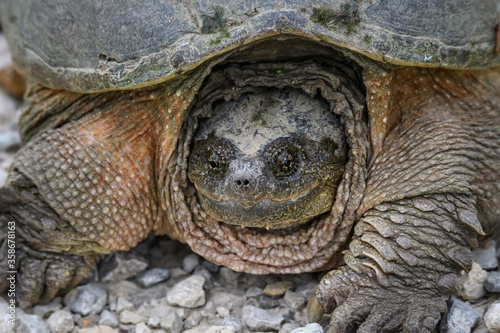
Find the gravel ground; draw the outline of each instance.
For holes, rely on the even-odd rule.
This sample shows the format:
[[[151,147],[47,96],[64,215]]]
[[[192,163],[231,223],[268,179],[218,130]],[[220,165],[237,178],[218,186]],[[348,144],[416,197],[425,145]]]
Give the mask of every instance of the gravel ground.
[[[36,306],[28,312],[17,309],[17,332],[79,332],[83,333],[100,332],[140,333],[201,332],[223,333],[238,332],[324,332],[320,325],[314,324],[307,325],[305,308],[310,294],[324,273],[293,275],[276,275],[258,276],[235,272],[224,267],[219,267],[194,254],[187,246],[166,237],[151,236],[128,253],[117,252],[109,256],[99,265],[99,269],[81,285],[63,297],[58,297],[49,304]],[[499,249],[493,241],[474,251],[475,264],[472,272],[462,277],[460,292],[460,299],[452,298],[449,303],[449,312],[443,318],[439,327],[440,332],[489,332],[500,332],[500,272],[498,268]],[[17,126],[20,103],[0,92],[0,184],[4,182],[8,168],[19,145]],[[6,321],[7,296],[0,297],[0,332],[16,332]],[[10,61],[4,37],[0,35],[0,67],[7,65]],[[321,324],[326,327],[329,316],[325,316]]]

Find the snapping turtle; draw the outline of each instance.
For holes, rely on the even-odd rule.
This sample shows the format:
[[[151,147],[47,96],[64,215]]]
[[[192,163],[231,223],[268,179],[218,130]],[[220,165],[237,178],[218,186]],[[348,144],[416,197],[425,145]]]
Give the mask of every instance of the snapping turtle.
[[[27,1],[3,1],[0,5],[2,21],[17,68],[29,78],[20,128],[23,143],[0,194],[1,230],[16,229],[17,261],[7,261],[8,235],[2,233],[2,272],[17,270],[18,302],[25,307],[72,287],[89,274],[103,254],[131,248],[151,232],[168,235],[189,244],[194,251],[217,264],[255,274],[308,272],[336,268],[326,275],[311,297],[308,308],[310,320],[318,320],[324,312],[332,313],[331,331],[432,330],[446,308],[446,299],[454,292],[458,273],[471,268],[471,248],[477,246],[479,237],[495,233],[500,209],[500,61],[495,52],[498,1],[433,1],[429,3],[392,1],[310,1],[223,2],[192,2],[115,0],[103,2]],[[0,291],[7,288],[5,277],[1,278]]]

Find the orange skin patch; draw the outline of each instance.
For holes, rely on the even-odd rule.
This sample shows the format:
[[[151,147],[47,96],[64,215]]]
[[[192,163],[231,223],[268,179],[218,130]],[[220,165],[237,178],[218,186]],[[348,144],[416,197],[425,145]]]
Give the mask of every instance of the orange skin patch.
[[[1,89],[8,94],[17,99],[22,99],[24,92],[26,88],[26,81],[23,75],[20,74],[14,67],[15,66],[10,65],[0,70],[0,89]]]

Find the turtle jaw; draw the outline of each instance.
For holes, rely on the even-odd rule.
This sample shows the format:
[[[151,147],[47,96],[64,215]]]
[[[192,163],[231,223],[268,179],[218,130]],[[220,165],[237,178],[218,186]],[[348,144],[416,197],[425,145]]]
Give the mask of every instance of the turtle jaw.
[[[198,191],[198,198],[202,207],[205,212],[216,220],[229,224],[244,227],[248,227],[272,229],[281,229],[295,226],[303,224],[309,221],[313,218],[330,210],[335,199],[336,186],[328,185],[318,185],[304,193],[284,201],[275,201],[268,199],[262,200],[248,208],[246,208],[235,200],[215,200]]]

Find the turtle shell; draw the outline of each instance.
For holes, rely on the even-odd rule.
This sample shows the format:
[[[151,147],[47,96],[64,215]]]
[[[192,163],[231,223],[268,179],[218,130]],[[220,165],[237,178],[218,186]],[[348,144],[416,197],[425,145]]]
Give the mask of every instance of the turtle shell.
[[[357,52],[376,60],[394,64],[425,67],[466,68],[482,69],[500,65],[500,57],[496,57],[498,13],[495,6],[500,7],[500,0],[431,0],[423,2],[403,0],[349,0],[335,1],[317,0],[221,1],[121,0],[99,1],[29,0],[19,1],[7,0],[0,3],[3,27],[7,36],[15,65],[22,73],[47,87],[87,93],[141,87],[165,81],[206,61],[253,42],[275,35],[299,36],[329,45],[334,45]]]

